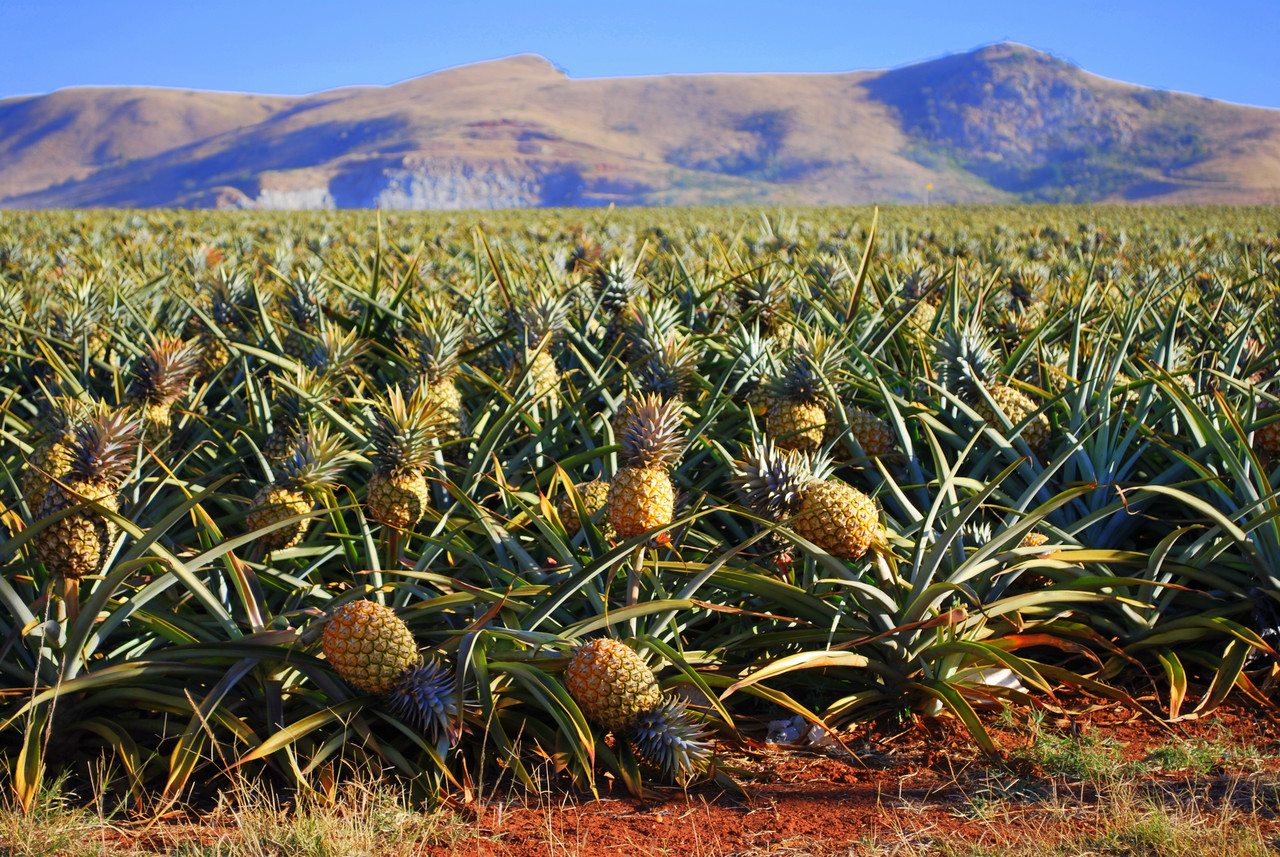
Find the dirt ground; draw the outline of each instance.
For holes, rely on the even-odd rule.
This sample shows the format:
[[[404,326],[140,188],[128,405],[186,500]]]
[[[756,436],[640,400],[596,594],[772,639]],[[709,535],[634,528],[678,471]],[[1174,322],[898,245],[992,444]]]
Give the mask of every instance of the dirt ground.
[[[984,755],[953,719],[915,718],[888,731],[864,724],[839,736],[851,753],[752,741],[723,749],[723,764],[743,770],[744,795],[706,787],[665,791],[649,801],[608,793],[597,799],[546,794],[532,798],[494,796],[482,801],[455,801],[450,808],[458,821],[404,852],[441,857],[547,857],[551,855],[722,855],[796,857],[826,855],[935,853],[935,843],[965,843],[999,853],[1003,843],[1052,842],[1064,835],[1102,828],[1115,808],[1116,783],[1127,783],[1142,800],[1201,810],[1225,819],[1241,813],[1276,843],[1280,832],[1280,723],[1273,713],[1236,703],[1200,719],[1167,725],[1113,702],[1079,698],[1037,721],[1014,722],[993,718],[990,728],[1006,758],[998,762]],[[131,847],[158,853],[227,839],[226,818],[182,818],[136,835],[117,829]]]

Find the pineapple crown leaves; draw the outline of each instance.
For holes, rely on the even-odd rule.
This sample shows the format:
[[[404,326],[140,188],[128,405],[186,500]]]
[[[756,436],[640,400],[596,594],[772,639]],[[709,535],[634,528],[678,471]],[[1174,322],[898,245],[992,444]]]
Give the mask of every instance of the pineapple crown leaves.
[[[769,438],[753,437],[751,444],[742,448],[742,458],[731,463],[736,477],[731,481],[744,493],[745,504],[754,512],[762,517],[775,521],[783,521],[798,512],[806,489],[811,485],[829,477],[832,467],[830,459],[824,456],[813,457],[801,451],[778,449]]]
[[[828,385],[836,386],[843,381],[842,366],[846,351],[836,338],[823,334],[814,334],[808,337],[798,337],[792,350],[783,362],[782,373],[774,380],[773,391],[777,396],[798,402],[825,401],[828,397]]]
[[[247,276],[243,270],[229,270],[220,268],[207,286],[210,301],[209,308],[211,319],[221,327],[241,329],[246,326],[245,314],[255,311],[255,297]]]
[[[311,424],[305,432],[300,433],[289,453],[280,465],[278,484],[305,492],[316,492],[336,485],[354,454],[346,447],[345,436],[332,433],[327,424]]]
[[[415,726],[433,742],[439,743],[443,740],[449,747],[456,743],[461,733],[461,707],[456,681],[448,667],[438,661],[429,660],[406,671],[387,694],[389,707],[395,716]]]
[[[642,283],[636,276],[637,262],[629,265],[616,258],[609,261],[607,265],[596,265],[593,271],[592,279],[601,307],[609,316],[616,316],[629,306],[639,295],[642,289]]]
[[[536,291],[513,309],[511,321],[517,333],[518,344],[530,350],[537,349],[545,340],[558,336],[568,321],[568,303],[564,296],[545,291]]]
[[[177,337],[162,335],[151,345],[138,363],[134,392],[137,398],[153,404],[172,404],[185,392],[188,382],[200,367],[201,353],[197,342],[183,340]]]
[[[424,313],[409,323],[402,335],[402,353],[414,366],[419,375],[428,383],[441,383],[451,380],[457,374],[461,350],[467,337],[468,329],[466,321],[451,310],[437,313]]]
[[[370,433],[376,463],[374,469],[386,473],[399,474],[422,473],[433,465],[435,447],[439,437],[440,413],[438,404],[429,395],[424,385],[420,385],[406,398],[398,386],[391,388],[384,401],[377,406],[374,425]]]
[[[644,359],[661,348],[670,336],[680,331],[681,307],[668,297],[637,300],[622,319],[622,329],[624,348],[629,358],[633,360]]]
[[[759,323],[764,331],[771,332],[786,311],[790,299],[791,281],[766,267],[746,274],[739,280],[736,290],[736,297],[740,317],[744,320],[754,320]]]
[[[304,356],[304,364],[311,369],[333,377],[349,374],[359,374],[358,360],[368,347],[368,342],[362,339],[357,328],[345,332],[335,327],[327,327],[310,346]]]
[[[957,393],[967,401],[975,401],[979,396],[979,388],[996,382],[1000,367],[992,341],[976,326],[971,324],[961,328],[949,325],[942,331],[942,337],[936,349],[935,371],[942,386]]]
[[[728,336],[722,346],[732,361],[729,371],[733,390],[749,392],[757,387],[769,377],[776,375],[780,369],[777,358],[772,349],[768,338],[763,335],[759,326],[754,324],[749,327],[739,324]]]
[[[684,702],[672,699],[665,699],[655,707],[641,714],[627,731],[627,736],[640,758],[648,764],[661,770],[673,779],[682,782],[705,770],[711,751],[707,731],[692,716]]]
[[[313,329],[318,325],[321,313],[328,297],[328,287],[315,271],[300,271],[288,283],[286,292],[285,305],[296,327],[304,331]]]
[[[688,389],[702,351],[687,335],[671,332],[661,346],[653,352],[637,371],[636,382],[638,389],[656,394],[664,398],[681,398]]]
[[[671,468],[683,453],[686,440],[682,424],[683,402],[678,399],[663,400],[660,396],[651,393],[642,395],[637,401],[631,412],[631,418],[625,427],[620,438],[623,457],[628,466],[640,468]]]
[[[119,486],[134,466],[138,445],[140,423],[124,410],[110,410],[103,406],[97,406],[94,413],[78,424],[75,429],[71,467],[68,475],[71,480]]]

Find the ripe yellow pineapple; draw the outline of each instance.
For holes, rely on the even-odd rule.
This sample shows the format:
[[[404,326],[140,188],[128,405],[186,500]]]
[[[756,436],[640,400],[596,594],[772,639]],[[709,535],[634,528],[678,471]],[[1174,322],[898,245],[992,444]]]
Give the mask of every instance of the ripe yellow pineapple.
[[[850,431],[858,442],[864,454],[871,457],[887,456],[894,452],[896,442],[893,432],[888,423],[868,411],[858,407],[848,407],[846,411]]]
[[[463,408],[462,396],[456,384],[462,346],[466,340],[468,331],[465,321],[451,308],[438,301],[430,301],[403,334],[404,351],[424,387],[424,397],[434,405],[437,411],[438,435],[442,444],[457,444],[469,431],[468,420]]]
[[[621,438],[639,403],[640,397],[645,393],[655,394],[665,399],[682,401],[687,390],[700,353],[687,335],[673,329],[663,341],[654,348],[633,374],[629,375],[634,391],[623,402],[611,421],[616,438]]]
[[[58,481],[49,483],[33,514],[39,520],[91,500],[113,513],[119,510],[119,490],[126,476],[133,469],[137,448],[138,425],[123,411],[100,411],[76,427],[70,466]],[[71,581],[99,573],[119,531],[116,525],[94,510],[85,508],[63,518],[36,534],[33,540],[37,555],[52,574]]]
[[[393,712],[403,719],[414,723],[434,740],[444,737],[451,744],[459,735],[459,708],[452,678],[447,670],[437,662],[425,662],[410,629],[392,610],[371,601],[361,600],[347,603],[336,609],[324,625],[322,646],[326,659],[346,682],[364,693],[384,696]]]
[[[760,516],[779,523],[787,522],[796,533],[833,556],[854,560],[860,559],[871,548],[882,551],[887,549],[887,542],[876,504],[870,497],[840,481],[828,478],[830,463],[824,458],[814,459],[799,451],[778,450],[769,439],[761,440],[756,438],[748,449],[744,447],[742,460],[734,462],[735,481],[745,494],[748,507]]]
[[[343,446],[342,438],[329,432],[326,425],[313,427],[301,435],[292,452],[280,465],[278,481],[263,487],[254,495],[246,521],[247,528],[252,531],[271,526],[286,519],[311,512],[315,505],[314,495],[336,483],[345,467],[350,454]],[[309,528],[310,518],[304,518],[264,533],[258,541],[267,552],[291,547],[300,542]]]
[[[424,383],[406,400],[398,386],[391,389],[385,402],[379,406],[371,438],[374,448],[375,468],[367,487],[365,505],[370,519],[398,529],[411,528],[421,519],[432,498],[425,474],[433,465],[433,451],[437,441],[438,409]]]
[[[566,687],[585,715],[607,729],[627,737],[643,760],[678,779],[684,779],[703,769],[709,754],[704,732],[691,718],[682,703],[664,700],[654,674],[639,655],[620,641],[603,638],[590,641],[578,647],[566,670]]]
[[[822,445],[826,429],[827,413],[830,403],[826,384],[833,382],[844,352],[832,338],[824,335],[814,335],[806,339],[799,339],[784,363],[783,374],[772,384],[773,399],[766,414],[766,431],[780,449],[815,451]]]
[[[681,420],[682,403],[678,400],[664,402],[656,395],[646,394],[640,398],[621,440],[624,465],[611,481],[607,505],[609,521],[620,538],[629,539],[669,523],[673,520],[676,496],[669,470],[682,453],[685,441]]]

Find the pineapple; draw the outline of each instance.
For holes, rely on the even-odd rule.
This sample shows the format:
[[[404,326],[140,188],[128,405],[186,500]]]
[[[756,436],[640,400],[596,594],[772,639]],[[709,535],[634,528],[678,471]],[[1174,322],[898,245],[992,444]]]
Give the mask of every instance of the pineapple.
[[[285,298],[285,305],[295,328],[289,331],[283,344],[284,353],[299,363],[303,362],[320,330],[322,313],[327,297],[327,288],[316,272],[303,272],[290,280]]]
[[[607,265],[600,264],[594,267],[592,279],[601,309],[609,319],[605,334],[605,344],[616,342],[623,328],[625,315],[642,291],[643,284],[635,275],[637,264],[628,265],[617,259],[611,259]]]
[[[300,436],[291,453],[280,465],[280,479],[259,489],[253,498],[245,521],[250,531],[262,529],[292,517],[309,513],[314,509],[314,495],[335,485],[351,454],[343,448],[343,438],[329,433],[326,425],[312,427]],[[310,519],[304,518],[263,534],[258,541],[267,552],[289,548],[300,542],[309,528]]]
[[[20,483],[20,489],[29,509],[34,510],[53,480],[62,480],[72,467],[77,424],[86,416],[88,409],[83,401],[66,397],[55,397],[50,400],[49,423],[43,440],[35,446],[22,472]]]
[[[376,464],[367,487],[365,503],[369,518],[397,529],[411,528],[421,519],[430,502],[430,490],[425,473],[432,467],[438,435],[437,422],[438,406],[432,398],[428,385],[423,384],[406,400],[398,386],[392,388],[385,402],[377,409],[376,422],[371,434]]]
[[[989,424],[998,427],[1002,424],[992,404],[1000,409],[1011,425],[1018,426],[1038,409],[1034,401],[1014,387],[996,382],[998,366],[990,341],[977,327],[971,325],[963,330],[947,329],[937,350],[936,368],[940,381],[974,409]],[[1047,448],[1051,432],[1050,424],[1045,414],[1039,414],[1020,430],[1030,450],[1039,454]]]
[[[112,512],[119,512],[119,488],[134,465],[139,427],[125,412],[100,410],[76,427],[70,467],[59,480],[48,485],[35,510],[35,518],[42,519],[90,500]],[[86,508],[71,514],[38,533],[33,541],[37,554],[52,574],[67,580],[76,580],[100,572],[117,534],[118,527],[93,509]]]
[[[609,522],[621,539],[629,539],[671,522],[674,516],[675,492],[668,470],[682,453],[685,440],[681,422],[682,403],[678,400],[663,402],[657,395],[647,394],[640,398],[621,440],[623,458],[626,462],[610,483],[607,506]]]
[[[816,335],[808,341],[800,340],[785,362],[782,375],[774,381],[771,391],[772,401],[766,413],[767,432],[779,448],[813,452],[824,442],[829,402],[825,380],[832,380],[844,352],[828,336]]]
[[[1259,408],[1258,417],[1260,421],[1273,417],[1279,417],[1270,422],[1255,428],[1253,435],[1255,448],[1270,457],[1275,458],[1280,457],[1280,413],[1280,409],[1272,404]]]
[[[459,367],[461,349],[467,335],[466,325],[462,318],[448,308],[440,308],[423,314],[411,325],[404,337],[404,351],[425,386],[425,397],[435,405],[438,416],[438,432],[443,443],[459,442],[469,431],[467,418],[462,405],[462,396],[455,383]]]
[[[727,389],[735,396],[742,396],[753,411],[763,416],[772,402],[767,379],[778,373],[778,361],[772,350],[769,339],[764,336],[756,324],[749,328],[739,325],[729,336],[723,347],[727,356],[732,362],[729,368],[729,385]]]
[[[513,366],[515,378],[522,378],[534,401],[542,400],[559,389],[561,379],[553,351],[558,337],[566,322],[568,310],[564,298],[544,293],[531,295],[515,314],[513,322],[517,335],[515,358]]]
[[[140,406],[145,434],[151,438],[162,438],[168,435],[172,424],[172,408],[185,392],[189,381],[199,369],[201,355],[196,342],[186,342],[173,336],[160,336],[139,361],[132,397]]]
[[[372,601],[360,600],[346,603],[335,610],[326,623],[323,631],[322,646],[326,659],[346,682],[364,693],[383,696],[396,716],[413,723],[434,741],[444,736],[451,745],[459,736],[459,708],[452,677],[440,663],[424,661],[409,627],[391,610]]]
[[[692,719],[682,703],[664,699],[653,672],[639,655],[620,641],[603,638],[583,643],[575,652],[566,670],[566,687],[587,718],[627,738],[644,761],[679,779],[684,779],[704,768],[709,752],[704,733]]]
[[[736,297],[738,308],[738,317],[741,323],[750,323],[757,327],[765,338],[782,338],[789,326],[786,319],[791,299],[790,293],[791,281],[766,268],[746,273],[736,287]]]
[[[574,489],[581,497],[583,506],[588,515],[593,519],[606,507],[610,488],[610,480],[597,479],[575,484]],[[578,516],[577,509],[570,496],[566,495],[558,503],[558,512],[567,534],[571,538],[581,530],[582,524]],[[604,535],[607,539],[613,534],[611,528],[606,526]]]
[[[864,454],[870,457],[879,457],[892,454],[895,449],[895,437],[888,423],[868,411],[858,407],[848,407],[846,413],[850,431],[856,439]]]
[[[742,460],[734,462],[735,482],[745,492],[747,504],[756,514],[776,522],[786,522],[798,534],[833,556],[853,560],[860,559],[871,547],[882,553],[887,550],[887,541],[875,502],[863,493],[840,481],[827,478],[831,464],[825,459],[813,459],[799,451],[778,450],[770,439],[755,439],[749,449],[744,447]]]
[[[272,429],[262,446],[263,455],[272,460],[280,460],[290,455],[301,436],[316,401],[330,397],[333,393],[332,384],[328,377],[300,366],[290,386],[284,388],[276,399],[278,407],[272,419]],[[280,387],[278,379],[275,384]]]

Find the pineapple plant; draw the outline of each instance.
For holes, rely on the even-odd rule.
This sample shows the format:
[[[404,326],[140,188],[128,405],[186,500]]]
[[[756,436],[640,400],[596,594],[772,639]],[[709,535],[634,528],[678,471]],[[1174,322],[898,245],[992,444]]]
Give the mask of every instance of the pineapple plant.
[[[732,361],[729,367],[729,389],[733,395],[743,397],[750,408],[759,415],[765,414],[771,402],[768,379],[777,374],[779,368],[777,358],[773,352],[770,342],[756,325],[749,327],[738,325],[729,335],[722,347],[727,358]]]
[[[625,314],[642,292],[644,284],[635,276],[636,264],[627,265],[619,259],[610,259],[607,265],[599,263],[593,267],[592,280],[600,307],[609,320],[604,334],[606,343],[615,342],[623,329]]]
[[[366,492],[365,505],[369,519],[397,529],[410,529],[421,519],[430,502],[430,490],[425,473],[433,466],[434,450],[438,440],[437,423],[439,408],[427,384],[422,384],[406,399],[398,387],[393,387],[377,410],[375,424],[370,434],[375,464]]]
[[[369,600],[357,600],[341,605],[328,618],[323,629],[322,648],[326,659],[347,684],[367,694],[382,696],[396,716],[415,725],[434,741],[444,738],[452,745],[460,735],[460,710],[452,676],[441,663],[424,659],[408,626],[390,609]]]
[[[888,423],[865,409],[851,405],[845,409],[849,429],[861,448],[864,454],[870,457],[880,457],[892,454],[896,448],[896,440],[893,432]]]
[[[710,753],[705,734],[681,702],[664,699],[653,672],[635,651],[617,639],[601,638],[586,642],[576,649],[566,669],[566,686],[574,700],[589,719],[630,741],[641,759],[678,780],[684,780],[704,769]]]
[[[951,326],[944,331],[942,340],[937,347],[935,369],[942,385],[956,394],[989,424],[998,427],[1002,425],[993,405],[999,409],[1013,427],[1022,423],[1039,408],[1034,401],[1016,388],[998,381],[999,366],[990,340],[976,326],[971,325],[959,330]],[[1029,448],[1038,454],[1047,448],[1051,433],[1050,423],[1044,414],[1038,414],[1023,427],[1021,433]]]
[[[119,510],[119,491],[125,479],[134,467],[139,427],[126,411],[100,408],[75,428],[69,468],[59,479],[48,484],[34,512],[35,519],[43,519],[91,500],[114,514]],[[117,535],[118,527],[94,509],[84,508],[65,517],[39,532],[34,538],[36,553],[54,576],[72,581],[100,573]]]
[[[148,349],[139,362],[131,395],[140,408],[145,435],[150,438],[164,438],[171,430],[173,407],[186,391],[188,383],[198,370],[201,357],[196,341],[187,342],[168,335],[159,337]]]
[[[252,499],[246,522],[248,529],[253,531],[272,526],[292,517],[309,514],[314,508],[316,496],[337,483],[350,456],[341,436],[331,434],[325,424],[311,427],[300,435],[291,452],[280,464],[278,479],[260,489]],[[258,542],[266,553],[294,546],[302,540],[310,526],[310,518],[303,518],[262,534]]]
[[[779,449],[770,439],[755,438],[750,447],[743,448],[743,458],[733,463],[736,483],[744,493],[747,506],[761,517],[780,523],[787,522],[795,532],[833,556],[857,561],[873,548],[879,552],[887,552],[887,541],[874,500],[851,486],[830,477],[830,461],[821,457],[815,459],[800,451]]]
[[[844,352],[830,336],[818,334],[799,340],[785,361],[781,376],[774,379],[770,392],[772,400],[766,413],[766,430],[777,446],[784,449],[814,451],[822,445],[825,437],[829,403],[827,384],[836,380],[836,373]]]
[[[279,392],[275,399],[276,408],[272,418],[272,430],[262,445],[262,452],[270,460],[281,460],[289,455],[300,438],[317,401],[329,398],[333,393],[331,380],[326,376],[303,367],[299,367],[289,386],[285,386],[276,379],[272,382]]]
[[[752,271],[742,276],[736,286],[736,298],[739,323],[754,325],[765,338],[784,338],[790,327],[788,320],[791,296],[791,281],[766,268]]]
[[[621,539],[629,539],[672,522],[674,514],[676,495],[669,471],[683,451],[685,440],[681,422],[682,403],[678,400],[664,401],[653,393],[641,396],[621,439],[622,455],[625,463],[610,483],[607,505],[609,522]]]

